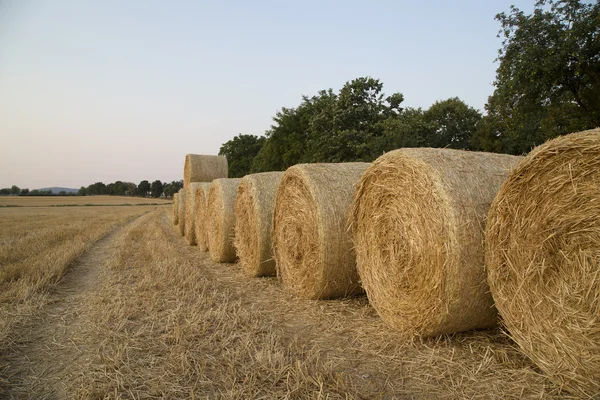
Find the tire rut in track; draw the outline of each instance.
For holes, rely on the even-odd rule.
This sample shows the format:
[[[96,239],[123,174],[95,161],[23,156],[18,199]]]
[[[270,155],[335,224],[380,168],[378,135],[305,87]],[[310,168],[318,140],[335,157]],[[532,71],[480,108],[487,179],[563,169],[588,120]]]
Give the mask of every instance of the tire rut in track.
[[[73,328],[79,323],[79,317],[84,311],[85,299],[93,295],[101,287],[102,273],[106,264],[111,260],[117,250],[116,245],[120,237],[125,234],[132,225],[147,213],[145,213],[116,227],[89,249],[70,265],[64,277],[48,295],[48,303],[35,317],[20,324],[15,327],[15,336],[19,335],[12,346],[11,353],[2,355],[0,364],[8,365],[7,372],[0,378],[8,383],[8,392],[0,393],[1,398],[61,399],[66,397],[62,384],[69,378],[68,371],[74,371],[73,365],[78,363],[83,354],[90,354],[90,351],[76,346],[72,338]]]

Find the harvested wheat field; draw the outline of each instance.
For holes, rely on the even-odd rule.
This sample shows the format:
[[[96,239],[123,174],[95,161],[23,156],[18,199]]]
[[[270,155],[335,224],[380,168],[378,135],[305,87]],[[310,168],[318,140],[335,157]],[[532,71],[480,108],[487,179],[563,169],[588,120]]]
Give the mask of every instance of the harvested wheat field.
[[[19,331],[22,324],[28,325],[37,312],[53,300],[50,293],[64,276],[69,273],[70,266],[79,257],[86,253],[101,238],[141,215],[158,208],[154,206],[141,206],[123,207],[106,206],[102,207],[22,207],[0,208],[0,352],[7,357],[14,349],[15,342],[21,335]],[[0,368],[5,379],[14,369],[8,364],[0,361]]]
[[[520,159],[514,156],[446,149],[413,148],[393,151],[379,157],[361,178],[352,207],[351,225],[356,247],[358,271],[371,304],[389,325],[409,335],[432,336],[474,329],[494,327],[497,323],[497,315],[487,284],[484,262],[484,227],[490,205],[504,179]]]
[[[494,299],[509,333],[522,350],[559,385],[572,392],[587,397],[600,396],[600,128],[557,138],[537,147],[519,164],[503,185],[490,210],[486,236],[488,245],[486,255],[489,282]]]
[[[0,207],[37,207],[60,206],[95,206],[112,205],[116,206],[127,205],[155,205],[172,204],[172,199],[156,198],[147,198],[123,196],[117,196],[100,195],[96,196],[0,196]]]
[[[258,398],[318,399],[413,398],[432,399],[493,398],[562,398],[558,387],[550,381],[498,330],[471,332],[411,342],[399,340],[398,335],[384,324],[364,297],[335,301],[315,301],[301,300],[285,291],[276,278],[248,279],[238,264],[214,264],[205,253],[188,246],[172,224],[172,213],[164,207],[126,223],[95,244],[74,261],[64,279],[48,292],[46,302],[28,310],[26,320],[13,325],[4,337],[0,363],[0,397],[140,399],[165,398],[216,398],[235,399]]]

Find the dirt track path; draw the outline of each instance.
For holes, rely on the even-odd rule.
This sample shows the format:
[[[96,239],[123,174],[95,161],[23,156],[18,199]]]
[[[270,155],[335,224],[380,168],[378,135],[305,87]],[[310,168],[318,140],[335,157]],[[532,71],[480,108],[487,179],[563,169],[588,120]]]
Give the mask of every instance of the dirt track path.
[[[97,242],[71,265],[63,279],[49,295],[48,304],[38,315],[15,328],[21,335],[13,344],[11,354],[4,355],[0,362],[10,365],[10,375],[0,377],[8,381],[11,389],[8,393],[0,393],[1,398],[56,399],[65,398],[64,387],[65,379],[68,379],[67,369],[71,371],[76,370],[73,365],[82,362],[82,357],[94,352],[87,349],[76,346],[72,336],[83,312],[84,300],[99,290],[106,264],[113,258],[118,240],[143,214],[115,228],[106,236]]]

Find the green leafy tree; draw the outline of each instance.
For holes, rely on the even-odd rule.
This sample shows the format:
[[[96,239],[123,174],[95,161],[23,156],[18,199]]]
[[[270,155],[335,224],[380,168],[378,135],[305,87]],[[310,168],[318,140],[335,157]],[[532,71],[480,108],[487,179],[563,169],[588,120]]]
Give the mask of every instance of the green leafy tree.
[[[183,182],[184,181],[181,180],[177,181],[173,181],[169,183],[164,185],[163,190],[165,196],[170,197],[172,198],[174,194],[178,192],[183,186]]]
[[[138,192],[138,189],[136,184],[131,182],[125,182],[125,195],[128,196],[137,196]]]
[[[151,189],[150,187],[150,183],[146,180],[144,180],[139,183],[137,188],[138,190],[138,196],[142,197],[146,197],[146,196]]]
[[[400,148],[409,147],[422,147],[427,145],[428,138],[430,137],[432,130],[431,124],[425,119],[423,110],[420,108],[406,108],[397,117],[385,119],[381,124],[382,135],[374,139],[371,145],[372,153],[371,159],[376,158],[385,152]]]
[[[226,157],[228,161],[229,173],[229,178],[238,178],[250,174],[253,160],[259,152],[266,140],[266,138],[253,135],[244,134],[240,134],[223,144],[220,149],[219,155]]]
[[[11,191],[11,189],[9,188],[3,188],[1,189],[0,190],[0,195],[10,195]]]
[[[87,195],[104,195],[108,194],[107,186],[102,182],[96,182],[96,183],[89,185],[86,190]]]
[[[87,195],[87,191],[86,187],[82,187],[84,186],[80,187],[80,188],[77,193],[78,196],[85,196]]]
[[[308,149],[311,129],[311,122],[318,121],[319,114],[326,103],[336,96],[330,91],[320,91],[318,95],[311,97],[303,96],[301,104],[295,108],[282,108],[273,119],[274,123],[269,131],[265,132],[266,140],[252,163],[251,172],[277,171],[284,170],[293,165],[307,161],[310,153]]]
[[[151,191],[151,195],[153,198],[157,198],[161,196],[163,192],[163,184],[160,180],[156,180],[152,182],[150,190]]]
[[[18,186],[14,185],[11,188],[11,194],[16,195],[18,195],[20,192],[20,188]]]
[[[475,146],[480,149],[518,154],[528,151],[534,146],[550,138],[573,131],[600,126],[600,2],[586,3],[579,0],[538,0],[530,16],[512,5],[509,13],[500,13],[495,17],[501,24],[500,35],[504,40],[498,56],[499,65],[495,82],[496,89],[486,105],[487,115],[482,122],[473,141]]]
[[[117,181],[115,182],[107,185],[107,193],[110,195],[120,196],[124,196],[125,195],[127,190],[127,184],[121,181]]]
[[[332,116],[331,129],[314,129],[310,137],[312,157],[311,161],[332,162],[357,161],[369,161],[372,157],[372,143],[383,134],[383,124],[385,120],[397,118],[401,111],[400,105],[403,100],[403,95],[398,92],[386,98],[383,92],[383,83],[376,79],[369,77],[361,77],[346,83],[337,96],[331,112]]]
[[[30,190],[27,188],[23,188],[22,190],[21,188],[20,194],[21,196],[25,196],[29,195]]]
[[[178,191],[174,186],[169,183],[164,185],[163,191],[166,197],[171,197]]]
[[[481,113],[477,110],[469,106],[457,97],[442,101],[438,101],[425,111],[423,117],[426,125],[427,123],[429,131],[426,143],[427,147],[441,148],[445,147],[459,149],[471,149],[471,140],[477,129],[477,125],[482,117]]]

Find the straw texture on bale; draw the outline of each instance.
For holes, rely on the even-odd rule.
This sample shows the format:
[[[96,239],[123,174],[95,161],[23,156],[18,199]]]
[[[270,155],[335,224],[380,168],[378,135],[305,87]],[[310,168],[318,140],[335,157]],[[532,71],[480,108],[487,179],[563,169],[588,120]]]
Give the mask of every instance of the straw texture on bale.
[[[178,219],[179,223],[178,223],[180,235],[185,236],[185,229],[186,223],[185,216],[186,202],[187,198],[186,193],[186,189],[182,188],[179,192],[178,199]]]
[[[276,274],[275,262],[272,256],[270,235],[271,229],[275,195],[284,172],[267,172],[248,175],[241,179],[237,192],[236,203],[236,209],[235,238],[234,243],[240,263],[244,272],[251,276],[270,276]]]
[[[184,188],[188,187],[191,182],[210,182],[216,178],[228,178],[228,165],[226,157],[223,156],[207,155],[187,154],[185,158],[184,171]]]
[[[173,194],[173,224],[176,225],[179,223],[178,216],[178,193],[174,193],[176,194]]]
[[[490,210],[486,234],[486,260],[489,284],[497,307],[510,335],[524,352],[556,383],[569,391],[588,398],[600,397],[600,128],[557,138],[535,148],[510,175],[500,190]]]
[[[206,182],[201,182],[198,186],[195,192],[194,209],[195,233],[197,245],[202,251],[208,251],[207,224],[207,219],[206,215],[207,209],[208,192],[211,184]]]
[[[186,189],[186,200],[185,218],[186,222],[185,229],[185,238],[189,245],[196,245],[195,217],[195,203],[196,191],[201,183],[196,182],[192,182]]]
[[[235,204],[237,189],[241,179],[225,178],[220,179],[215,179],[210,185],[207,203],[207,216],[206,214],[208,246],[211,257],[215,262],[236,262],[236,252],[233,244],[235,224]]]
[[[369,164],[365,163],[341,163],[337,164],[299,164],[286,170],[277,192],[273,217],[272,238],[273,255],[276,261],[278,275],[285,287],[298,296],[311,299],[323,299],[347,296],[364,292],[361,287],[356,269],[356,261],[350,236],[346,224],[349,209],[357,183]]]
[[[361,178],[353,203],[350,223],[357,255],[358,272],[370,302],[385,322],[408,335],[428,336],[496,326],[497,316],[486,280],[483,243],[485,222],[490,205],[502,182],[520,158],[513,156],[445,149],[414,148],[396,150],[379,157]]]

